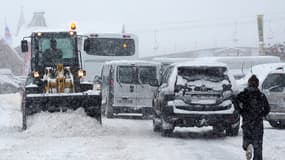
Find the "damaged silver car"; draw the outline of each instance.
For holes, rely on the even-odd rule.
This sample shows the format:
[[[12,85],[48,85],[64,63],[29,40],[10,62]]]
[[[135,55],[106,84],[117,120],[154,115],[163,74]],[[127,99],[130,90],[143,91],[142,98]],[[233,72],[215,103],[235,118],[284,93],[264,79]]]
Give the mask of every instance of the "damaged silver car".
[[[154,131],[161,131],[163,135],[170,135],[173,131],[175,127],[194,127],[213,126],[214,132],[222,132],[230,136],[234,136],[238,135],[240,121],[240,117],[234,107],[233,96],[237,91],[234,78],[228,71],[228,69],[226,65],[222,63],[210,62],[212,63],[198,62],[193,62],[173,64],[166,69],[162,77],[158,90],[154,96],[153,103],[154,112],[153,125]]]

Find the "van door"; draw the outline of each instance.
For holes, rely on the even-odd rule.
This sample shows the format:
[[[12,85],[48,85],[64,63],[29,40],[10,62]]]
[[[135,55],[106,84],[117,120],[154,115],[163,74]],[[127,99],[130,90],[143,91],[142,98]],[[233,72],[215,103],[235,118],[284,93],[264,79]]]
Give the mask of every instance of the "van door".
[[[135,107],[136,105],[136,97],[137,91],[136,84],[137,80],[136,67],[131,65],[119,65],[121,66],[117,66],[115,79],[114,80],[114,102],[113,107],[119,106],[122,107]]]
[[[158,88],[153,86],[152,86],[149,84],[151,80],[160,78],[159,77],[159,70],[158,66],[154,65],[139,65],[138,67],[137,65],[138,77],[138,82],[139,84],[137,86],[137,105],[140,107],[152,107],[152,102],[154,91]]]

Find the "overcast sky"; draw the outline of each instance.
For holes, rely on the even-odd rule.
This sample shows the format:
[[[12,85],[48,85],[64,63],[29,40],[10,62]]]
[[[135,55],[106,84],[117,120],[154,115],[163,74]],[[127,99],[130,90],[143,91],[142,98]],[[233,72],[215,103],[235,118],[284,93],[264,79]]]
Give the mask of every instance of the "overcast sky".
[[[33,12],[38,11],[44,11],[48,26],[66,26],[73,21],[78,24],[78,30],[84,32],[88,31],[93,32],[120,32],[122,24],[125,24],[127,32],[133,32],[138,34],[140,42],[140,54],[144,56],[150,55],[167,53],[177,51],[198,49],[201,48],[243,46],[256,46],[258,37],[257,37],[256,14],[264,14],[265,25],[264,23],[265,41],[269,43],[274,42],[285,41],[285,0],[234,0],[192,0],[83,0],[79,1],[63,0],[6,0],[0,2],[0,36],[2,37],[4,33],[5,20],[12,33],[15,34],[16,27],[20,14],[20,8],[23,7],[26,23],[30,22]],[[155,44],[155,32],[157,40]],[[234,43],[233,39],[239,40]]]

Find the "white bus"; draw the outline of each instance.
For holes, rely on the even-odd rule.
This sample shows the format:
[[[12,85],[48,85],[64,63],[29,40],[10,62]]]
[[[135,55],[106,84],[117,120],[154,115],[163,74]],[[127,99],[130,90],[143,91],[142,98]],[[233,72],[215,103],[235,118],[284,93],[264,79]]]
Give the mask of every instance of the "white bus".
[[[82,66],[87,73],[86,81],[93,81],[95,76],[100,76],[102,67],[106,61],[119,60],[134,60],[138,59],[138,39],[136,35],[127,33],[96,33],[92,34],[87,34],[83,36],[81,49],[82,59]]]

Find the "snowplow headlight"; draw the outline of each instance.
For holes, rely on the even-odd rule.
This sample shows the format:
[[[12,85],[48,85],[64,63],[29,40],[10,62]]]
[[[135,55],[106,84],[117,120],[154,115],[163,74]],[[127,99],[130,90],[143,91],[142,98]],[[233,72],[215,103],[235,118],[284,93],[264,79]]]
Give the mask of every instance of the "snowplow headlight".
[[[70,28],[72,29],[70,30],[75,30],[76,28],[76,24],[75,23],[71,23]]]
[[[33,78],[38,78],[40,75],[38,71],[34,71],[32,74]]]
[[[86,71],[84,70],[79,70],[78,73],[78,77],[82,78],[82,77],[86,76]]]
[[[39,37],[43,36],[42,35],[42,32],[38,32],[37,35]]]
[[[71,36],[73,36],[75,33],[72,31],[70,31],[69,34]]]

